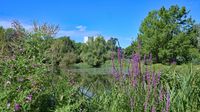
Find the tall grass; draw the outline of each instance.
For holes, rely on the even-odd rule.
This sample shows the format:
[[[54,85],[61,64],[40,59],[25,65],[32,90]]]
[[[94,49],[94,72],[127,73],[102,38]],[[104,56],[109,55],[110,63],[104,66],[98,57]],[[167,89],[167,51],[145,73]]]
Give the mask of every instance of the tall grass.
[[[171,100],[171,109],[172,111],[181,112],[196,112],[200,111],[200,75],[200,71],[198,70],[193,71],[193,68],[192,63],[190,66],[189,64],[186,70],[181,70],[185,72],[179,72],[177,71],[175,66],[170,70],[166,71],[164,75],[163,73],[162,81],[165,85],[166,86],[170,88]]]

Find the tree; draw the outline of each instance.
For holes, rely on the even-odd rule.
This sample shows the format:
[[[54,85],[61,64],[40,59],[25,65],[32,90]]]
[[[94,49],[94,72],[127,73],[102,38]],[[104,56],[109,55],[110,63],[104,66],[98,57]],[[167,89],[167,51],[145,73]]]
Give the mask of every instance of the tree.
[[[182,62],[189,61],[189,51],[190,49],[195,47],[195,45],[193,45],[193,41],[195,41],[193,28],[194,20],[193,21],[191,17],[188,17],[189,11],[187,11],[185,7],[183,7],[179,8],[176,4],[176,6],[171,6],[168,10],[167,8],[163,7],[159,10],[154,10],[150,12],[149,13],[147,17],[145,18],[140,27],[139,34],[138,38],[142,41],[142,53],[148,54],[150,52],[152,53],[153,57],[157,57],[154,59],[158,62],[169,62],[176,61],[181,63]]]
[[[6,47],[5,43],[6,45],[5,34],[5,29],[2,27],[0,27],[0,53],[3,54],[4,53],[5,45]]]
[[[69,37],[63,36],[65,37],[61,37],[56,40],[60,40],[62,45],[63,45],[62,50],[63,53],[72,52],[75,50],[75,41],[71,40],[70,37]]]
[[[81,48],[82,48],[83,43],[77,42],[79,43],[75,43],[75,51],[74,51],[77,57],[76,62],[77,63],[78,63],[82,62],[80,54],[81,54],[82,50]]]
[[[125,47],[125,55],[126,57],[130,57],[133,53],[137,51],[138,41],[133,41],[130,46],[129,45],[126,49]]]
[[[18,21],[14,21],[11,23],[13,28],[9,28],[5,29],[2,27],[0,27],[0,46],[1,52],[0,54],[3,55],[11,56],[14,52],[18,52],[21,49],[22,45],[21,47],[23,40],[24,42],[24,37],[25,39],[27,35],[25,31],[25,30]]]
[[[43,34],[44,37],[51,37],[55,35],[56,35],[59,30],[59,26],[57,25],[50,24],[44,23],[40,25],[36,22],[33,23],[33,28],[34,32],[37,32]]]
[[[197,39],[195,40],[198,42],[196,42],[198,50],[200,51],[200,24],[196,24],[194,27],[195,30],[197,35],[196,36]]]
[[[51,46],[52,50],[51,55],[52,53],[55,57],[55,60],[57,60],[58,65],[59,65],[61,61],[61,65],[68,66],[75,63],[75,61],[76,63],[78,59],[79,60],[78,54],[74,51],[76,51],[75,48],[76,50],[76,45],[75,41],[71,40],[70,37],[69,37],[63,36],[65,37],[61,37],[53,40],[53,42]]]
[[[118,41],[118,39],[116,38],[111,37],[108,41],[107,39],[106,46],[107,46],[106,49],[107,51],[106,56],[106,60],[110,60],[111,58],[111,54],[112,54],[116,55],[117,53],[118,45],[117,47]]]
[[[118,39],[116,38],[111,37],[106,43],[107,45],[107,50],[117,51],[117,45]]]
[[[197,39],[198,43],[197,46],[200,52],[200,25],[198,25],[198,34]]]
[[[82,46],[82,51],[81,56],[83,61],[94,67],[98,67],[102,65],[105,61],[106,56],[105,56],[107,52],[106,47],[106,42],[102,36],[100,36],[96,38],[92,37],[90,37],[86,43]]]

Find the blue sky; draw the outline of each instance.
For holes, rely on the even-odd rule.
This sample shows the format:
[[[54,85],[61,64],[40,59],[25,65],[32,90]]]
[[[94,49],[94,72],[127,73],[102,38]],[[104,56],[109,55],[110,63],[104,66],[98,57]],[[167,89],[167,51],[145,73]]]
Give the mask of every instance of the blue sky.
[[[119,39],[122,47],[126,47],[130,45],[131,41],[137,37],[138,30],[140,25],[142,21],[147,15],[150,10],[158,9],[163,6],[168,7],[176,4],[180,6],[186,6],[187,9],[191,10],[190,15],[200,24],[200,13],[197,11],[200,11],[200,0],[0,0],[1,5],[0,10],[0,25],[5,27],[9,27],[11,20],[19,20],[26,28],[30,28],[33,21],[37,21],[41,23],[46,22],[53,24],[59,24],[60,28],[59,36],[64,35],[69,35],[74,40],[78,42],[83,42],[84,36],[88,36],[100,34],[107,38],[111,37],[115,37]]]

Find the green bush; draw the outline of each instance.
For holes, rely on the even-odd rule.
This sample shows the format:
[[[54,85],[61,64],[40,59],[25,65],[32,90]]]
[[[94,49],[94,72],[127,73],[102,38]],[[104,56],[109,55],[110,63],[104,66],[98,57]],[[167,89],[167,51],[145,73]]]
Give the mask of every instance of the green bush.
[[[78,59],[78,57],[75,53],[71,52],[67,53],[65,53],[62,59],[61,64],[66,66],[70,66],[72,64],[76,63]]]

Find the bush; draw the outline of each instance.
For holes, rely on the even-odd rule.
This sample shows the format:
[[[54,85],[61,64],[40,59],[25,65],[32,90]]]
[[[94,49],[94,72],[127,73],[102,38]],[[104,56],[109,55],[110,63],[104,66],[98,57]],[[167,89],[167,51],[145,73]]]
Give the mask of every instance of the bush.
[[[78,60],[78,56],[74,53],[72,52],[68,52],[70,53],[65,53],[62,59],[61,64],[61,65],[70,66],[72,64],[76,63]]]

